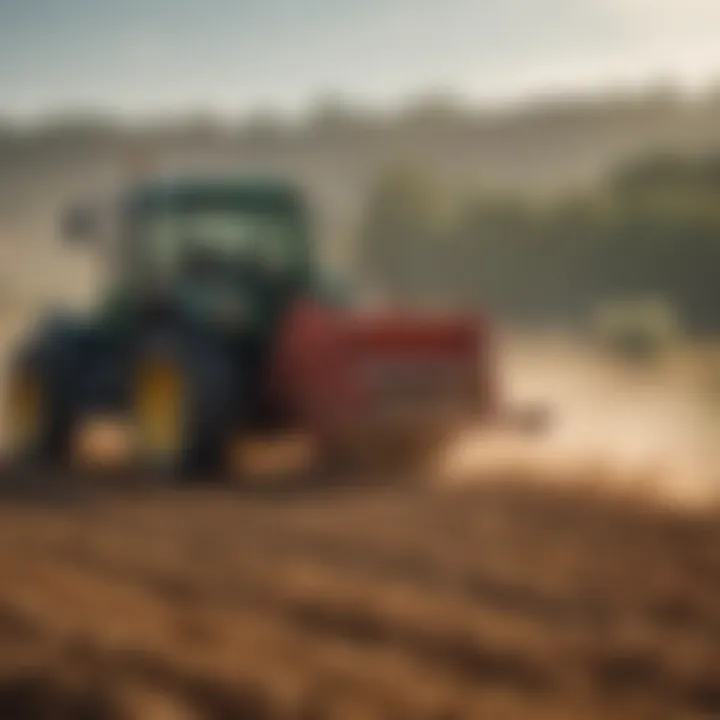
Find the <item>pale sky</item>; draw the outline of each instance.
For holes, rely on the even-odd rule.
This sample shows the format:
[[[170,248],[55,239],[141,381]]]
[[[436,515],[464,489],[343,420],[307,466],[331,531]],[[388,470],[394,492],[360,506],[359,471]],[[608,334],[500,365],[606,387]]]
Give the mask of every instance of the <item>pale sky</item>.
[[[720,0],[0,0],[0,116],[20,117],[77,110],[119,111],[130,116],[203,109],[239,115],[259,106],[292,111],[300,111],[320,95],[338,92],[355,102],[388,105],[427,91],[447,90],[477,102],[512,100],[530,94],[621,85],[635,86],[664,79],[699,87],[720,79]]]

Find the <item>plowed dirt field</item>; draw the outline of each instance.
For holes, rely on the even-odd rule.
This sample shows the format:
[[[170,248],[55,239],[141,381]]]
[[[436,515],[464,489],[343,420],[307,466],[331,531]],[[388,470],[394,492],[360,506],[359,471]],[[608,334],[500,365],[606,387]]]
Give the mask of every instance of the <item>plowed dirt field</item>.
[[[11,720],[71,718],[124,719],[225,718],[490,718],[720,718],[720,514],[712,510],[679,510],[611,496],[584,483],[551,487],[506,477],[456,488],[279,486],[251,489],[136,490],[112,487],[70,488],[62,478],[29,479],[26,491],[5,494],[0,507],[0,718]]]

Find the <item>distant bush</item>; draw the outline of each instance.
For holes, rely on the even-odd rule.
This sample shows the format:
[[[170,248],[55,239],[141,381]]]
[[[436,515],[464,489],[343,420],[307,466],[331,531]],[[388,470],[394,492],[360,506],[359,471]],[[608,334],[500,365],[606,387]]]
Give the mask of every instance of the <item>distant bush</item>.
[[[676,311],[669,303],[658,299],[650,299],[612,301],[601,303],[596,309],[593,320],[594,335],[602,347],[619,357],[634,360],[650,361],[658,358],[678,344],[682,335],[681,323]]]
[[[707,353],[704,357],[700,368],[701,372],[700,383],[698,389],[700,393],[702,401],[712,414],[715,420],[720,421],[720,345],[715,344]]]

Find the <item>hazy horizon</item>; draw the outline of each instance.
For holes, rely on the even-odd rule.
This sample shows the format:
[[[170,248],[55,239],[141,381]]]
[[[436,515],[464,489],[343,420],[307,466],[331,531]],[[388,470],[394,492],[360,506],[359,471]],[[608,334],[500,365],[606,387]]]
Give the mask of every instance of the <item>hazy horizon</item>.
[[[319,97],[335,94],[370,107],[386,108],[430,92],[445,92],[471,103],[505,103],[531,96],[642,87],[663,81],[688,89],[708,87],[720,78],[720,47],[715,36],[720,17],[720,4],[712,0],[543,0],[447,0],[442,4],[428,0],[369,0],[361,5],[347,0],[269,0],[238,3],[233,0],[128,0],[122,3],[93,0],[1,0],[0,15],[0,116],[22,120],[77,111],[119,114],[132,117],[193,111],[235,116],[261,108],[287,113],[302,112]]]

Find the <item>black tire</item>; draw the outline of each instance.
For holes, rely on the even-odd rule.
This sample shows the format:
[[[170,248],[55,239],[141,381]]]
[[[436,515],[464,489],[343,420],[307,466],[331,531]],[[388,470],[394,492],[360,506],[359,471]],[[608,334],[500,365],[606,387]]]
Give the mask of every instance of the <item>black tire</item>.
[[[36,431],[22,445],[9,448],[10,464],[15,467],[32,468],[40,467],[44,468],[63,467],[70,464],[72,452],[72,446],[78,413],[77,390],[72,362],[60,343],[50,342],[19,351],[11,362],[8,378],[7,394],[14,392],[14,384],[26,377],[37,386],[39,397],[39,420]],[[16,420],[6,414],[5,423],[11,423]]]
[[[229,357],[219,348],[201,338],[195,338],[179,333],[155,338],[144,344],[136,358],[136,372],[147,363],[160,362],[173,367],[181,379],[181,436],[175,450],[161,457],[150,455],[139,442],[140,463],[145,470],[165,475],[181,481],[216,481],[227,477],[229,444],[235,423],[233,401],[237,397],[238,371],[233,367]]]

